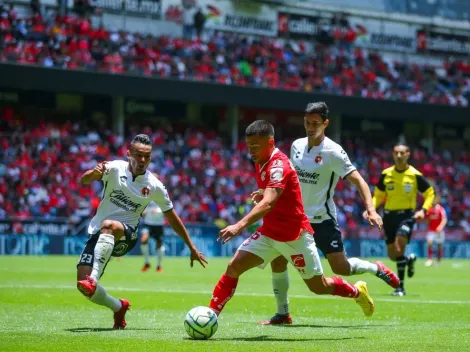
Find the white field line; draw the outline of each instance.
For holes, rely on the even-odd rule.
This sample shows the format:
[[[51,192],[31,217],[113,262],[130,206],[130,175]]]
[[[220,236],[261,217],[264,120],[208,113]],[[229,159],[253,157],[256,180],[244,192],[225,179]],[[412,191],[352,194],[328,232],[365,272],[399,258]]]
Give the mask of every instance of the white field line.
[[[202,290],[198,291],[194,290],[170,289],[158,288],[138,288],[106,287],[106,289],[110,291],[129,292],[140,292],[163,293],[174,293],[197,294],[202,294],[211,295],[213,291]],[[425,304],[445,304],[470,305],[470,300],[425,300],[401,298],[388,298],[380,297],[374,298],[374,301],[383,302],[402,303]],[[29,285],[0,284],[0,288],[32,289],[76,289],[76,286],[66,285],[37,285],[33,284]],[[327,295],[323,296],[315,295],[298,295],[294,294],[288,296],[292,298],[307,299],[326,299],[328,300],[337,299],[336,297]],[[264,293],[237,292],[236,296],[272,297],[272,294]]]

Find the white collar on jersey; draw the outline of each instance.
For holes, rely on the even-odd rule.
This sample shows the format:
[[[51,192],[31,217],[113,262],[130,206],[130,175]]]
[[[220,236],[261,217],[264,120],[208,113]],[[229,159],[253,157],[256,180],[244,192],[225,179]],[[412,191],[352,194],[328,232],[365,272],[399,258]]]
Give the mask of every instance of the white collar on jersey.
[[[261,168],[260,169],[260,173],[266,165],[271,159],[279,150],[278,148],[275,148],[269,158],[267,162],[263,164]]]

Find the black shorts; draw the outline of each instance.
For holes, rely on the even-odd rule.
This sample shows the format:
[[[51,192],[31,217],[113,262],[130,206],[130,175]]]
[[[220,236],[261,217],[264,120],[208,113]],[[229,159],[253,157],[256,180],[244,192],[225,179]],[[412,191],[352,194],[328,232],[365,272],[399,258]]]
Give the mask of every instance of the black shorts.
[[[391,244],[395,242],[396,235],[403,236],[407,238],[408,242],[410,241],[415,221],[413,218],[414,212],[411,210],[402,210],[398,211],[385,211],[383,219],[385,238],[386,244]]]
[[[162,240],[164,232],[164,226],[162,225],[148,225],[144,224],[142,228],[142,234],[144,233],[148,233],[150,237],[151,237],[157,240]]]
[[[113,257],[119,257],[124,255],[133,249],[137,242],[138,236],[136,230],[130,226],[125,223],[121,222],[124,228],[124,236],[118,241],[115,244],[112,254]],[[93,266],[94,254],[94,250],[100,234],[98,231],[97,233],[90,235],[81,254],[77,266],[82,265],[89,266]]]
[[[320,223],[310,223],[314,231],[314,237],[316,245],[323,253],[325,255],[333,253],[344,252],[344,246],[341,232],[339,229],[335,220],[329,219],[331,220],[326,220]]]

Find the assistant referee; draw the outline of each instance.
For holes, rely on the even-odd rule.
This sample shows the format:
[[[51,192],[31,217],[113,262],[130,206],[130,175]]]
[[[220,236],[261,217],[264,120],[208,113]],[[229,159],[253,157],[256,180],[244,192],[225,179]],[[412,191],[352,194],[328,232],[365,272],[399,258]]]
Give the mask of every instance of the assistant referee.
[[[416,255],[412,254],[405,256],[406,247],[410,240],[413,228],[416,220],[424,219],[428,210],[432,207],[435,194],[434,189],[418,170],[407,163],[410,156],[409,146],[402,144],[396,144],[393,149],[393,157],[395,165],[382,171],[381,177],[374,190],[373,205],[377,208],[385,201],[383,222],[388,255],[390,259],[397,262],[397,269],[400,282],[400,286],[391,294],[395,296],[404,296],[406,293],[404,289],[404,280],[406,267],[408,264],[408,277],[414,276],[414,264],[416,260]],[[424,203],[421,209],[416,210],[417,196],[418,192],[422,193],[424,199]]]

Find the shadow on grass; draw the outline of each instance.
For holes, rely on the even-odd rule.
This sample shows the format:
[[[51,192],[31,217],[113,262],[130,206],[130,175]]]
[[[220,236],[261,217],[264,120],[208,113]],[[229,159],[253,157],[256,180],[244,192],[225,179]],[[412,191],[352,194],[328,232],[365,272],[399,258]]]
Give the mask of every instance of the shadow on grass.
[[[64,329],[64,331],[66,331],[76,333],[95,332],[115,331],[115,329],[111,328],[99,328],[79,327],[81,328],[76,328]],[[151,331],[158,330],[158,329],[138,328],[126,328],[125,331]]]
[[[264,335],[260,335],[262,336],[248,337],[222,338],[216,338],[213,340],[222,341],[260,341],[285,342],[320,341],[331,341],[354,340],[362,340],[366,338],[362,336],[356,337],[342,337],[334,338],[336,337],[328,338],[305,338],[307,339],[299,338],[277,338],[272,336]]]

